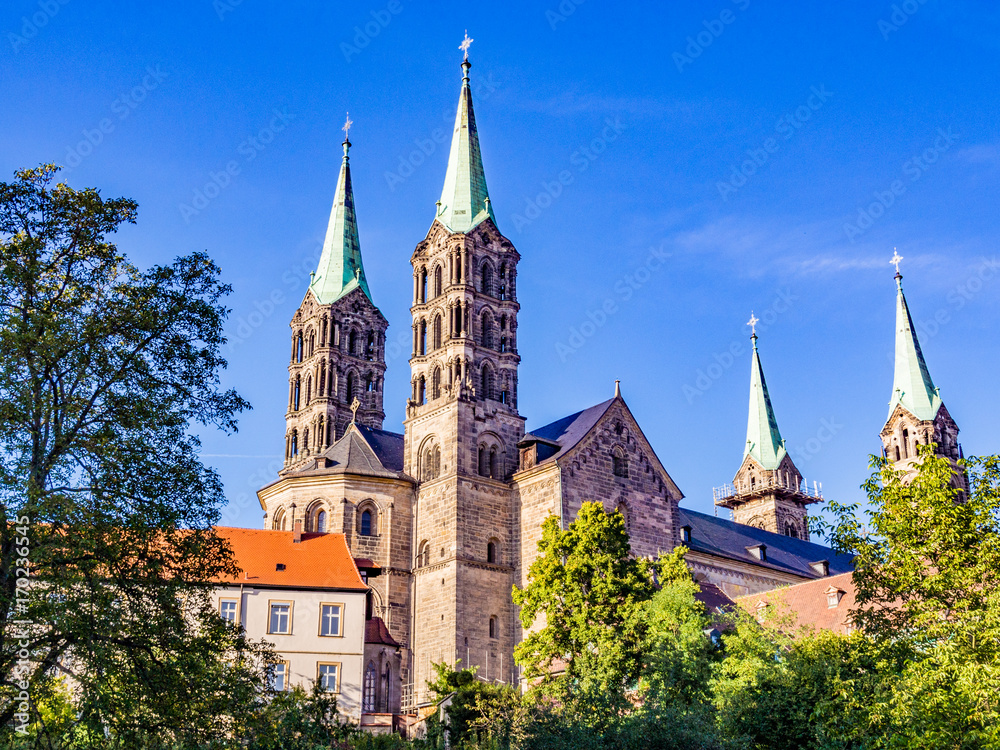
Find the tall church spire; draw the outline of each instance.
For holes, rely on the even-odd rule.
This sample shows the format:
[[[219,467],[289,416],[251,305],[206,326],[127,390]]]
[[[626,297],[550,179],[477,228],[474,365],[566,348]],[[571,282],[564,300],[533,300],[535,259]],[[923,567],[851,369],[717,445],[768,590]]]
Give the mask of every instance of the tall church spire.
[[[783,440],[779,431],[767,388],[757,348],[757,336],[755,331],[752,336],[753,345],[747,438],[743,457],[751,456],[765,470],[776,470],[786,454]]]
[[[462,48],[466,50],[466,58],[462,61],[463,78],[455,124],[443,190],[437,206],[437,220],[452,232],[466,233],[488,217],[496,222],[489,196],[483,167],[471,93],[469,73],[471,65],[468,59],[467,45],[472,41],[467,39]]]
[[[356,288],[360,288],[370,300],[371,295],[363,268],[356,217],[349,159],[350,142],[346,134],[343,144],[344,154],[329,222],[319,263],[309,287],[320,304],[330,304],[343,297]],[[349,118],[344,126],[345,134],[349,132],[351,122]]]
[[[898,404],[915,416],[918,420],[927,421],[934,419],[942,403],[937,389],[933,383],[916,334],[902,287],[902,275],[897,272],[895,276],[897,290],[894,379],[892,395],[889,407],[890,416]]]

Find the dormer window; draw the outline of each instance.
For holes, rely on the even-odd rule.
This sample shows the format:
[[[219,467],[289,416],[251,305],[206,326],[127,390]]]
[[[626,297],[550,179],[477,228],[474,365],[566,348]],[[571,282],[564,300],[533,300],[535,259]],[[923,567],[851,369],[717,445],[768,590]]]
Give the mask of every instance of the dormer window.
[[[827,597],[827,605],[830,609],[838,607],[840,601],[846,592],[831,585],[825,592]]]
[[[692,527],[689,525],[685,525],[681,527],[681,542],[688,545],[691,541],[691,535]]]
[[[810,567],[819,577],[825,577],[829,575],[829,562],[826,560],[810,563]]]
[[[758,560],[763,562],[768,560],[766,553],[767,547],[763,543],[746,547],[749,554]]]

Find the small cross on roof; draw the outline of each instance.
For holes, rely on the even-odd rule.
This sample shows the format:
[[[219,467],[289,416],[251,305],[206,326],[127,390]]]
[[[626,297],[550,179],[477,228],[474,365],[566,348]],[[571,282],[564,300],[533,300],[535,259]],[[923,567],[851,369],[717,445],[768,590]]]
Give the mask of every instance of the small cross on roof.
[[[465,32],[465,36],[462,42],[458,48],[464,52],[464,59],[468,60],[468,50],[470,46],[474,40],[468,37],[467,30]]]
[[[894,265],[896,270],[896,273],[899,274],[899,265],[903,258],[903,257],[899,255],[897,250],[895,247],[893,256],[889,262]]]

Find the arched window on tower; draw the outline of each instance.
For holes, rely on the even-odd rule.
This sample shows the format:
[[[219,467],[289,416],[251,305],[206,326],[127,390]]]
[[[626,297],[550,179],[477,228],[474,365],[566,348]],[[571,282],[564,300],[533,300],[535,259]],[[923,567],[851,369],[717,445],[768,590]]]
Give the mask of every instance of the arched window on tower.
[[[499,553],[499,542],[495,539],[491,539],[487,545],[487,562],[491,564],[500,564]]]
[[[786,522],[785,527],[785,535],[789,537],[798,538],[799,536],[798,532],[794,524],[790,522]]]
[[[442,319],[439,313],[434,318],[432,328],[432,348],[435,350],[439,349],[442,345]]]
[[[483,400],[493,399],[493,373],[489,365],[484,365],[481,372],[481,388],[480,395]]]
[[[429,551],[430,549],[428,540],[424,540],[419,544],[418,549],[415,566],[418,568],[423,567],[429,564]]]
[[[415,398],[417,405],[424,405],[426,402],[426,384],[424,376],[420,375],[416,382],[416,391]]]
[[[495,479],[499,479],[498,454],[497,449],[494,445],[490,450],[489,455],[489,477]]]
[[[441,265],[436,265],[433,274],[433,294],[435,298],[441,295],[443,290],[443,277]]]
[[[317,389],[319,397],[323,397],[325,392],[326,376],[326,364],[325,359],[320,365],[319,375],[317,381]]]
[[[488,311],[482,314],[481,319],[481,343],[484,348],[493,349],[493,320]]]
[[[431,390],[430,397],[432,401],[439,398],[441,394],[441,371],[439,367],[435,367],[432,374],[431,385]]]
[[[493,270],[491,264],[487,261],[482,264],[480,276],[480,292],[492,296],[493,292]]]
[[[427,296],[428,278],[426,268],[420,269],[418,296],[419,294],[418,302],[423,303],[427,301]]]
[[[356,390],[356,377],[353,372],[349,372],[346,381],[346,402],[348,405],[352,404],[354,399],[357,395]]]
[[[357,332],[352,329],[349,334],[348,339],[348,353],[352,355],[357,355]]]
[[[303,359],[303,351],[304,345],[302,333],[300,332],[297,337],[296,348],[296,362],[301,363]]]
[[[284,509],[278,509],[272,517],[272,529],[284,531],[286,523],[286,517]]]
[[[300,375],[299,377],[297,374],[294,385],[293,404],[293,410],[298,411],[300,407],[301,383]]]
[[[291,455],[295,457],[298,453],[298,435],[297,430],[293,430],[291,437]]]
[[[903,454],[904,458],[909,458],[909,435],[908,430],[904,429],[902,433],[902,440]]]
[[[507,268],[506,264],[502,264],[499,269],[497,291],[497,296],[500,300],[504,300],[508,299],[507,272]]]
[[[375,359],[376,349],[376,341],[374,332],[369,332],[367,338],[365,354],[365,358],[369,361],[373,361]]]
[[[310,404],[311,399],[312,387],[312,376],[308,376],[306,383],[306,387],[305,400],[306,405]]]
[[[479,476],[488,476],[488,453],[485,445],[480,445],[478,449],[477,462],[477,468]]]
[[[499,639],[499,624],[498,617],[494,615],[489,618],[489,637],[492,639]]]

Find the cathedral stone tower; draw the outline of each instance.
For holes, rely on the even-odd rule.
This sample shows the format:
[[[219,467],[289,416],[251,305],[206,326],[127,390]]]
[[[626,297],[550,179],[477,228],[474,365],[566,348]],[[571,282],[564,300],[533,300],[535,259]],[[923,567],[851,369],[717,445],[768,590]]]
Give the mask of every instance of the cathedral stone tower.
[[[380,430],[384,418],[383,403],[384,349],[387,321],[372,301],[362,262],[348,154],[351,143],[345,138],[343,159],[328,227],[318,267],[313,274],[304,299],[291,321],[292,336],[286,435],[285,470],[290,469],[324,450],[341,437],[352,420],[353,408],[357,407],[356,423]]]
[[[917,445],[936,444],[935,453],[956,462],[962,456],[958,438],[959,429],[941,400],[939,389],[934,386],[917,337],[902,287],[902,275],[898,272],[898,262],[903,259],[896,254],[893,260],[897,265],[895,279],[897,287],[894,380],[888,418],[880,434],[886,456],[906,475],[912,475],[919,459]],[[956,465],[955,485],[967,490],[965,472]]]
[[[414,276],[412,385],[405,421],[405,472],[419,480],[414,517],[414,684],[419,690],[430,675],[430,661],[479,665],[479,675],[511,681],[514,619],[511,591],[517,527],[515,502],[510,478],[518,463],[517,445],[524,434],[524,419],[518,414],[516,273],[519,254],[497,228],[484,174],[469,79],[470,62],[465,57],[462,84],[444,186],[432,226],[411,257]]]
[[[819,490],[811,491],[785,449],[785,443],[780,434],[767,388],[757,348],[757,336],[755,332],[751,335],[753,344],[748,424],[743,461],[731,484],[715,490],[715,505],[732,509],[733,521],[808,541],[809,535],[806,505],[820,500]],[[758,321],[751,317],[751,326]]]

